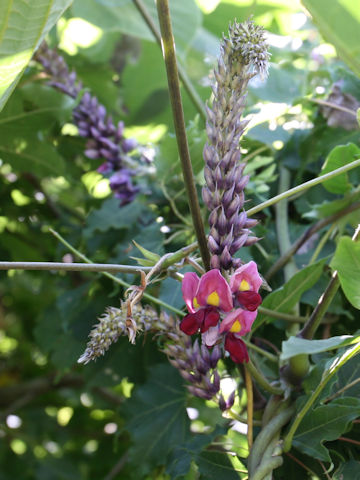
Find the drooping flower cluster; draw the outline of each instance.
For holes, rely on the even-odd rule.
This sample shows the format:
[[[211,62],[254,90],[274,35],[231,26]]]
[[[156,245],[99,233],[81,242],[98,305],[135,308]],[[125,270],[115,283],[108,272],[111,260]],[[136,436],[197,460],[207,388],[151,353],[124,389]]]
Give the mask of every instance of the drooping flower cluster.
[[[138,165],[134,158],[127,155],[137,147],[135,139],[128,139],[124,137],[124,124],[121,120],[115,125],[111,117],[107,113],[106,109],[95,96],[86,91],[73,111],[74,124],[78,127],[79,135],[88,139],[84,154],[91,159],[102,159],[103,163],[98,169],[99,173],[110,175],[110,188],[115,192],[115,197],[121,199],[121,206],[130,203],[134,199],[140,188],[132,183],[132,177],[138,173]],[[56,50],[50,49],[44,41],[36,53],[35,58],[42,66],[44,70],[50,77],[49,85],[54,87],[73,98],[77,98],[83,87],[74,71],[70,72],[64,58],[58,54]]]
[[[203,189],[203,199],[211,213],[209,217],[210,233],[208,240],[212,268],[227,270],[239,267],[242,262],[233,256],[241,247],[254,244],[259,238],[251,235],[250,229],[256,225],[257,221],[248,218],[243,208],[245,200],[244,189],[250,178],[243,174],[246,163],[241,163],[240,140],[248,121],[241,119],[245,104],[245,94],[249,80],[258,73],[263,77],[267,75],[269,54],[264,39],[264,30],[250,21],[240,24],[236,23],[229,28],[229,38],[224,37],[221,46],[221,51],[217,68],[214,72],[216,82],[213,88],[214,100],[211,109],[207,106],[207,124],[206,129],[209,141],[204,148],[203,154],[205,162],[204,172],[206,185]]]
[[[253,260],[236,270],[227,282],[218,269],[211,269],[200,278],[194,273],[189,272],[185,274],[182,284],[183,295],[189,314],[184,317],[180,325],[180,329],[189,336],[201,331],[203,343],[208,347],[224,343],[224,349],[228,352],[235,363],[249,362],[246,346],[241,337],[250,332],[251,327],[257,315],[257,309],[262,300],[258,292],[262,283],[262,279],[258,273],[257,266]]]
[[[105,313],[100,317],[90,333],[90,339],[84,352],[78,359],[78,363],[86,364],[101,357],[121,336],[127,336],[133,344],[137,334],[143,332],[151,332],[157,336],[161,336],[163,340],[163,350],[172,365],[177,368],[180,374],[191,385],[187,385],[188,390],[195,396],[206,399],[217,398],[221,409],[225,410],[232,407],[235,397],[235,391],[225,400],[220,389],[220,375],[216,367],[218,362],[222,355],[222,349],[218,344],[211,351],[204,345],[200,346],[198,341],[192,342],[189,336],[180,330],[179,321],[163,312],[159,315],[156,310],[149,306],[142,307],[139,303],[132,307],[131,319],[128,315],[128,310],[125,302],[120,308],[108,307]]]

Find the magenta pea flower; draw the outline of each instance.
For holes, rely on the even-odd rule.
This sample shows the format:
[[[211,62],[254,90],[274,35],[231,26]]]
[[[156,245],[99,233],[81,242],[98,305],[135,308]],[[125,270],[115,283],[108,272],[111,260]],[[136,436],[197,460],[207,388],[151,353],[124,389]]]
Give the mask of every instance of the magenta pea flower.
[[[233,307],[232,294],[228,284],[218,269],[212,269],[206,273],[200,278],[194,273],[185,273],[182,285],[182,291],[185,302],[190,313],[181,321],[180,328],[186,334],[191,335],[195,333],[200,329],[201,334],[205,332],[210,328],[217,325],[220,318],[220,312],[229,312]]]
[[[249,362],[249,357],[247,349],[245,343],[240,339],[236,333],[227,333],[225,340],[225,350],[229,352],[230,356],[234,363],[238,363]]]
[[[234,307],[241,307],[253,312],[258,308],[262,301],[261,297],[258,292],[262,284],[262,280],[258,272],[257,265],[254,261],[250,261],[250,262],[238,268],[230,278],[230,287],[234,297]]]

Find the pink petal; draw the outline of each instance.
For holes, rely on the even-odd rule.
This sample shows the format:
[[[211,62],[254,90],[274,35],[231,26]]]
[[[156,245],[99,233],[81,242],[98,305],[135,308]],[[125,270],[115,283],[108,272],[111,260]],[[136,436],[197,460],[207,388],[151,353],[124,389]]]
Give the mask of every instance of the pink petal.
[[[203,309],[200,310],[194,313],[190,313],[183,318],[180,324],[180,330],[184,332],[184,333],[188,335],[192,335],[196,333],[199,329],[203,323],[204,317],[204,313],[205,313]]]
[[[250,288],[248,289],[255,291],[257,294],[262,284],[262,280],[258,272],[257,265],[254,261],[250,261],[250,262],[238,268],[230,278],[230,288],[233,293],[238,291],[241,283],[244,280],[249,283]]]
[[[222,322],[219,329],[220,333],[229,332],[235,322],[237,321],[241,324],[241,329],[238,335],[244,335],[249,332],[254,321],[257,315],[256,311],[253,312],[244,310],[240,308],[233,311],[226,316]]]
[[[199,284],[199,277],[195,273],[191,272],[187,272],[184,276],[182,283],[182,292],[184,300],[187,306],[189,312],[193,313],[197,310],[194,308],[193,301],[196,296],[197,291]]]
[[[231,310],[233,307],[231,290],[227,282],[218,269],[212,269],[201,277],[198,289],[197,298],[199,304],[203,306],[210,305],[215,306],[226,312]],[[216,303],[212,301],[214,298],[218,300]]]
[[[231,359],[236,363],[249,362],[249,357],[245,343],[239,338],[234,334],[230,333],[226,335],[225,344],[225,348],[230,354]]]

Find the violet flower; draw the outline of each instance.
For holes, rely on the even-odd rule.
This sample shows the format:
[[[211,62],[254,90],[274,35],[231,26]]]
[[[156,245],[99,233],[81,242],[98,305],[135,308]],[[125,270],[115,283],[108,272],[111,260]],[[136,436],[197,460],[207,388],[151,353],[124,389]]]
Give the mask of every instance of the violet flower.
[[[95,96],[86,91],[73,111],[74,124],[78,127],[79,135],[88,139],[85,148],[85,155],[91,159],[100,159],[104,161],[97,171],[103,174],[113,174],[110,180],[110,188],[115,192],[115,196],[121,200],[121,205],[129,204],[134,199],[140,188],[133,185],[131,178],[139,172],[139,166],[135,159],[127,154],[136,148],[138,143],[133,139],[127,139],[123,136],[124,124],[121,120],[115,125],[112,119],[108,114],[104,105],[100,104]],[[71,97],[76,99],[83,87],[74,71],[70,72],[63,57],[58,54],[56,50],[50,49],[44,41],[36,53],[35,58],[42,66],[44,70],[50,77],[49,84]]]
[[[243,208],[245,200],[244,191],[250,177],[243,174],[245,163],[241,163],[241,156],[239,142],[248,121],[241,119],[245,104],[245,94],[249,80],[258,73],[265,78],[267,74],[269,54],[264,39],[264,30],[250,21],[240,24],[236,23],[229,27],[229,38],[224,37],[221,44],[221,52],[214,75],[216,80],[213,90],[214,100],[211,109],[207,106],[207,124],[206,129],[209,141],[204,148],[203,154],[205,162],[204,172],[206,185],[203,189],[203,200],[211,212],[209,217],[210,231],[208,244],[211,255],[211,266],[216,269],[229,270],[239,267],[242,262],[233,256],[243,246],[248,246],[258,241],[257,237],[251,235],[250,229],[258,222],[248,218]]]

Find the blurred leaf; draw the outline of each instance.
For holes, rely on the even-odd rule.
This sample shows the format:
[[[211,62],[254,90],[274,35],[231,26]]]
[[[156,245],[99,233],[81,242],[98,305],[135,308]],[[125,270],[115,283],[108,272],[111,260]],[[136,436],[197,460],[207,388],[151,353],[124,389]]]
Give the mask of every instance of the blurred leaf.
[[[96,25],[106,31],[116,31],[125,34],[139,37],[146,40],[155,41],[154,37],[133,2],[128,0],[75,0],[72,10],[74,16],[83,18],[89,22]],[[201,13],[194,0],[173,0],[170,5],[172,23],[177,49],[183,54],[194,37],[197,29],[201,23]],[[151,0],[144,0],[144,3],[149,13],[158,27],[158,22],[156,4]]]
[[[334,148],[327,157],[325,162],[321,171],[321,175],[324,175],[336,169],[346,165],[360,157],[360,149],[355,144],[351,143],[347,145],[340,145]],[[324,182],[322,184],[329,192],[337,194],[344,194],[350,190],[352,185],[349,181],[347,172],[334,178]]]
[[[349,461],[341,464],[339,469],[336,472],[333,477],[333,480],[345,480],[349,479],[354,480],[360,480],[360,462],[355,460],[351,460]]]
[[[287,340],[282,343],[282,347],[281,360],[287,360],[299,354],[306,354],[310,355],[346,346],[360,341],[360,336],[354,336],[342,335],[344,336],[333,337],[322,340],[308,340],[292,336]]]
[[[281,312],[290,312],[295,305],[300,301],[302,294],[313,286],[319,279],[322,273],[325,260],[323,259],[316,263],[305,268],[294,275],[284,286],[268,295],[263,302],[262,306],[269,309]],[[272,318],[263,314],[258,314],[253,329],[258,327]]]
[[[200,456],[202,451],[218,436],[226,434],[226,428],[218,426],[209,434],[197,434],[187,442],[176,447],[168,458],[166,473],[170,475],[172,480],[176,480],[181,477],[187,474],[189,471],[192,461]]]
[[[199,454],[196,459],[200,474],[200,480],[238,480],[239,476],[234,468],[226,451],[220,452],[209,450],[210,451],[205,451]]]
[[[314,23],[318,25],[321,32],[325,39],[334,45],[340,57],[354,71],[357,76],[360,76],[360,46],[358,40],[358,33],[360,26],[360,19],[358,5],[352,0],[342,0],[341,2],[324,0],[302,0],[303,5],[307,8],[313,18]]]
[[[45,36],[55,24],[59,18],[72,2],[72,0],[50,0],[26,2],[19,0],[3,0],[0,5],[0,29],[1,33],[0,46],[0,66],[1,72],[0,95],[0,112],[19,80],[34,52]]]
[[[123,207],[119,207],[119,201],[115,198],[111,198],[104,201],[100,209],[94,210],[88,215],[84,232],[85,237],[90,237],[97,231],[105,232],[112,228],[116,229],[129,228],[132,223],[135,223],[144,210],[144,206],[139,203],[134,202]],[[132,222],[128,222],[130,218]]]
[[[355,308],[360,309],[360,243],[352,241],[351,237],[341,237],[334,256],[330,264],[333,269],[338,271],[338,274],[341,286],[345,295],[349,301]]]
[[[250,90],[257,98],[275,103],[287,103],[291,105],[294,100],[302,95],[301,87],[304,81],[305,72],[294,69],[285,69],[285,67],[272,64],[269,71],[269,76],[266,82],[262,82],[255,86],[251,85]]]
[[[139,467],[143,469],[149,466],[163,465],[166,457],[179,443],[183,443],[189,435],[189,421],[186,411],[186,391],[183,387],[184,381],[171,365],[157,365],[151,369],[149,378],[145,384],[137,387],[133,395],[126,405],[126,409],[129,416],[129,422],[126,428],[132,436],[133,444],[130,455],[140,463]]]
[[[293,441],[294,446],[311,457],[327,462],[331,461],[327,448],[324,447],[323,442],[336,440],[345,432],[349,430],[351,426],[351,422],[360,415],[360,399],[354,398],[346,398],[346,406],[343,399],[341,400],[342,404],[338,405],[336,400],[325,406],[317,407],[306,414],[295,434]]]

